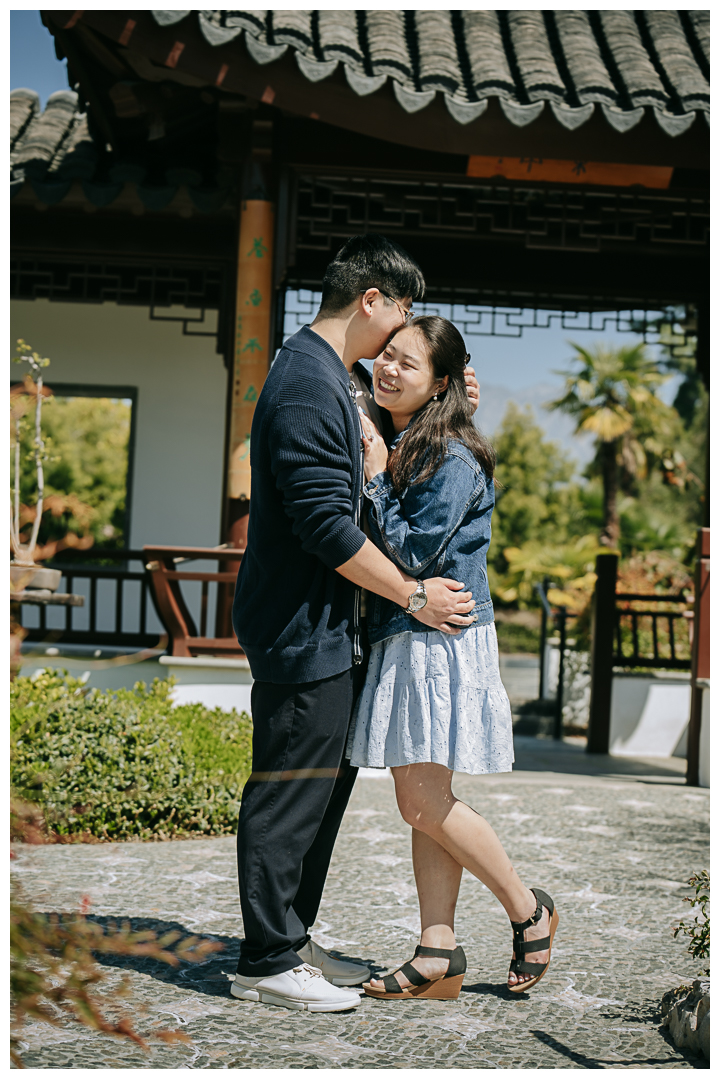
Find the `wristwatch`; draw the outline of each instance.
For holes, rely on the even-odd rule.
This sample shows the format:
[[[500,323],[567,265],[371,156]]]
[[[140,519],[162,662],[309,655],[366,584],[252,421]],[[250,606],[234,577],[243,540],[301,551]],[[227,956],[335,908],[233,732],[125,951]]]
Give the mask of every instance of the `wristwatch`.
[[[404,609],[406,613],[413,614],[424,608],[427,603],[428,599],[424,584],[421,580],[418,580],[416,587],[412,594],[410,595],[407,607]]]

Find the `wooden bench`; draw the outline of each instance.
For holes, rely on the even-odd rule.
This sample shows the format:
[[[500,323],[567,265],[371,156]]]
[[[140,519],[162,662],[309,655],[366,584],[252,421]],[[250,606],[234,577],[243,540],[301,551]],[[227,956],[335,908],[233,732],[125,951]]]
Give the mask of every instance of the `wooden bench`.
[[[145,566],[148,571],[157,608],[170,640],[170,655],[186,657],[208,655],[234,657],[243,657],[244,653],[232,631],[230,615],[236,579],[245,549],[224,547],[216,548],[145,545],[143,549]],[[201,595],[199,631],[181,591],[181,582],[201,582]],[[215,636],[207,636],[207,622],[209,587],[212,582],[217,584]],[[221,564],[217,572],[177,569],[185,563],[197,560],[215,560]]]

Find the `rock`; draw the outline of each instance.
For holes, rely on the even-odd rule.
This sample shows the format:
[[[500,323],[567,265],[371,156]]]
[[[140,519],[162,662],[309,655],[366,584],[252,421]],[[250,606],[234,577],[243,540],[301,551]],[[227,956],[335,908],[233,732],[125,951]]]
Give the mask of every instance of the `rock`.
[[[667,1029],[671,1039],[678,1048],[685,1048],[697,1054],[702,1055],[709,1061],[710,1057],[710,978],[694,980],[690,993],[685,986],[666,993],[661,1002],[662,1026]]]

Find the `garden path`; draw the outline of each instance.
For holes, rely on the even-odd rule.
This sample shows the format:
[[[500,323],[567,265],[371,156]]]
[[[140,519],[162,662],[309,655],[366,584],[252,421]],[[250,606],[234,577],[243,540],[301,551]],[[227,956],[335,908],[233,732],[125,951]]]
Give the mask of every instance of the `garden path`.
[[[184,964],[174,970],[156,962],[125,958],[105,959],[109,986],[128,974],[135,1000],[145,1007],[138,1030],[149,1035],[154,1027],[183,1028],[193,1045],[151,1043],[149,1052],[123,1040],[96,1034],[69,1020],[57,1028],[34,1022],[23,1032],[24,1062],[28,1068],[241,1068],[704,1068],[706,1063],[671,1045],[659,1029],[659,1002],[665,990],[692,979],[697,967],[670,929],[689,907],[682,903],[689,874],[707,865],[708,791],[685,787],[682,761],[646,761],[586,756],[578,743],[518,737],[514,773],[478,778],[456,776],[455,791],[493,823],[525,881],[546,888],[556,900],[561,918],[551,967],[542,984],[526,995],[510,995],[504,987],[511,942],[507,919],[492,895],[467,873],[463,879],[457,923],[458,939],[468,955],[469,970],[458,1002],[420,1001],[389,1003],[364,998],[359,1009],[346,1014],[310,1014],[236,1001],[228,995],[242,930],[236,894],[234,840],[229,838],[160,843],[32,847],[18,845],[14,871],[26,897],[43,911],[77,909],[83,895],[89,896],[91,918],[129,919],[136,928],[177,929],[217,937],[226,947],[200,967]],[[395,808],[391,779],[359,779],[336,848],[315,939],[382,972],[411,957],[417,937],[418,918],[409,847],[410,832]]]

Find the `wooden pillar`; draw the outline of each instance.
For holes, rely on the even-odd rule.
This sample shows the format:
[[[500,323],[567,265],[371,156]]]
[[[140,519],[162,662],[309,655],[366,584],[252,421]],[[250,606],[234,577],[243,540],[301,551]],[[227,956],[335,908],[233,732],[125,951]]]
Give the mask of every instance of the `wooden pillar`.
[[[607,754],[609,750],[615,618],[615,600],[618,558],[617,554],[603,553],[596,557],[596,569],[597,579],[593,601],[591,660],[591,690],[587,752]]]
[[[703,694],[709,692],[710,664],[710,528],[700,528],[698,532],[698,544],[695,574],[695,606],[694,611],[691,680],[691,704],[688,743],[686,781],[688,785],[699,786],[700,743]]]
[[[710,303],[709,298],[698,304],[697,315],[696,364],[706,389],[710,394]],[[708,409],[706,432],[706,439],[705,484],[703,510],[703,526],[710,528],[710,502],[711,498],[710,481],[710,409]]]
[[[237,267],[237,285],[235,313],[233,367],[231,383],[230,429],[227,485],[228,509],[228,540],[236,546],[245,546],[250,494],[250,435],[255,406],[269,369],[272,345],[272,264],[274,229],[274,208],[272,202],[262,199],[246,199],[241,205]]]

